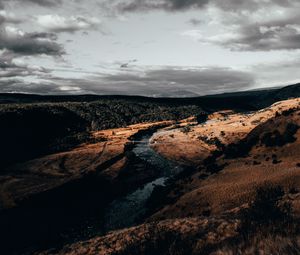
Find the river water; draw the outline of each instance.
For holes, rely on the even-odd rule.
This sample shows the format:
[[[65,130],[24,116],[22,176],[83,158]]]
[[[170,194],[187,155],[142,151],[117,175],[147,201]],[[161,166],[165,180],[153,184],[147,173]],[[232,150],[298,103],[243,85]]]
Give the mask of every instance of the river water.
[[[183,167],[161,156],[150,147],[150,141],[153,134],[144,136],[138,141],[134,141],[135,145],[132,151],[135,155],[146,163],[149,164],[158,170],[156,178],[150,182],[147,183],[133,192],[111,202],[105,211],[104,218],[104,230],[109,231],[129,227],[134,225],[140,217],[141,217],[145,214],[146,210],[145,206],[147,201],[150,197],[156,185],[160,185],[163,186],[169,178],[183,171]],[[156,133],[163,132],[161,131],[157,131]]]

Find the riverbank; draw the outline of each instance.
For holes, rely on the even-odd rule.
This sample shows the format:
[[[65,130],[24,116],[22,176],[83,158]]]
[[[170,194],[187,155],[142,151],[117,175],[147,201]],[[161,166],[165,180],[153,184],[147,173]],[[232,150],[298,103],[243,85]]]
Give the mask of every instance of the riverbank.
[[[1,248],[6,255],[11,251],[44,249],[48,247],[58,247],[68,242],[89,238],[96,234],[104,233],[103,224],[103,214],[107,205],[119,196],[130,192],[155,178],[156,174],[149,164],[145,166],[143,162],[136,157],[132,151],[134,148],[132,139],[140,133],[145,134],[155,132],[158,128],[173,124],[173,122],[159,122],[129,126],[125,128],[100,131],[92,134],[98,142],[90,144],[84,144],[69,152],[51,155],[15,166],[10,169],[10,173],[17,172],[18,174],[9,174],[4,180],[2,176],[2,196],[3,202],[4,207],[0,213],[0,223],[1,227],[0,234],[3,244]],[[24,187],[32,192],[24,193]],[[140,169],[133,167],[140,163]],[[36,174],[40,168],[43,172]],[[16,170],[22,168],[22,173]],[[15,240],[20,240],[16,246]],[[29,180],[34,177],[35,182]],[[3,194],[8,194],[5,198]]]
[[[154,134],[162,132],[159,130],[149,134],[145,134],[137,140],[131,141],[134,145],[132,152],[134,156],[137,160],[130,164],[130,169],[140,169],[140,171],[149,171],[153,172],[152,178],[142,186],[138,187],[137,189],[129,194],[115,200],[111,203],[105,211],[104,222],[104,226],[105,230],[109,231],[133,226],[135,224],[144,220],[143,218],[147,212],[146,203],[151,196],[154,189],[158,186],[164,186],[167,181],[171,178],[184,170],[184,167],[174,162],[167,160],[155,152],[150,146],[150,140]]]

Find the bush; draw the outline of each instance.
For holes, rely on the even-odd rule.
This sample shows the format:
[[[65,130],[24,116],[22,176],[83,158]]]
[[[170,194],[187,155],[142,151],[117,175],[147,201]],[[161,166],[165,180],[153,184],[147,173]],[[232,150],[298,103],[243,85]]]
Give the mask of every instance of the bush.
[[[282,134],[277,130],[273,131],[275,132],[266,133],[262,138],[261,142],[267,146],[267,147],[282,146],[286,144],[295,142],[296,140],[296,138],[294,136],[297,132],[299,128],[299,126],[293,123],[288,123],[286,127],[286,129],[284,133]]]
[[[152,255],[156,254],[165,255],[179,255],[192,254],[193,252],[192,247],[193,249],[193,240],[188,237],[186,237],[179,233],[175,231],[170,230],[162,226],[157,225],[156,223],[152,223],[148,230],[148,232],[143,235],[143,241],[138,241],[134,239],[128,242],[124,251],[112,253],[115,255]]]
[[[191,127],[189,124],[187,125],[186,126],[182,128],[182,132],[186,134],[190,132],[191,131]]]
[[[279,186],[275,186],[270,184],[266,184],[262,187],[259,187],[256,191],[255,198],[248,209],[242,210],[241,214],[242,228],[246,231],[251,231],[254,229],[260,228],[263,226],[271,225],[275,226],[279,223],[283,223],[287,222],[291,220],[291,207],[289,203],[285,203],[281,204],[279,203],[284,195],[284,190]]]
[[[198,124],[200,124],[205,123],[208,119],[208,114],[207,114],[203,112],[203,113],[197,115],[196,118]]]

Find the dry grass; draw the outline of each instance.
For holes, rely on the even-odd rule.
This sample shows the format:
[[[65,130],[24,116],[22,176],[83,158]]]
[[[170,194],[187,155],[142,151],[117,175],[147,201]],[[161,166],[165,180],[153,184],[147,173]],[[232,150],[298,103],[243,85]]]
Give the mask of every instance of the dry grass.
[[[240,156],[229,158],[222,156],[215,158],[205,167],[200,168],[198,172],[195,172],[187,178],[177,182],[176,190],[180,195],[175,203],[171,205],[167,205],[151,217],[156,220],[161,219],[166,217],[171,218],[201,215],[209,210],[211,214],[216,215],[229,211],[248,203],[252,200],[256,189],[263,186],[268,182],[281,186],[287,191],[294,188],[298,189],[300,186],[300,174],[298,165],[300,156],[300,130],[293,129],[291,133],[287,132],[289,126],[300,126],[300,111],[295,108],[299,101],[296,100],[278,103],[274,106],[276,111],[271,107],[258,113],[260,115],[265,113],[269,114],[273,117],[265,121],[253,129],[243,138],[242,143],[238,142],[233,146],[237,152],[242,152]],[[267,134],[275,134],[274,138],[281,142],[273,146],[267,145],[264,138]],[[298,195],[292,197],[293,204],[298,214],[299,212],[300,199]],[[202,153],[201,148],[195,151],[193,143],[190,139],[190,145],[189,150],[193,150],[195,155]],[[186,151],[174,150],[172,151],[181,158],[185,157]],[[275,114],[279,107],[284,114]],[[178,141],[175,136],[173,147],[177,146]],[[251,118],[255,118],[255,113],[252,113]],[[287,103],[291,103],[290,108],[288,107]],[[291,111],[285,112],[289,109],[294,109]],[[244,149],[247,144],[247,150]]]

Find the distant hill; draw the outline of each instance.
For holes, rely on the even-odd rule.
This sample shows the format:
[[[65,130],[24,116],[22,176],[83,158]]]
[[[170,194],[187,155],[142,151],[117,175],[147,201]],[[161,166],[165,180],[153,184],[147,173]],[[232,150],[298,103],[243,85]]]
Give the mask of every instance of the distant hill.
[[[0,104],[10,104],[51,103],[74,102],[89,102],[101,100],[124,100],[130,102],[143,102],[160,103],[170,105],[195,105],[200,106],[208,110],[218,110],[227,108],[239,110],[248,110],[253,109],[253,110],[265,107],[277,101],[298,97],[300,96],[300,83],[292,85],[278,88],[268,88],[260,90],[254,90],[239,92],[221,94],[196,97],[174,98],[164,97],[158,98],[138,96],[103,95],[44,95],[24,94],[0,93]]]

